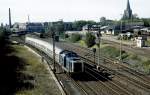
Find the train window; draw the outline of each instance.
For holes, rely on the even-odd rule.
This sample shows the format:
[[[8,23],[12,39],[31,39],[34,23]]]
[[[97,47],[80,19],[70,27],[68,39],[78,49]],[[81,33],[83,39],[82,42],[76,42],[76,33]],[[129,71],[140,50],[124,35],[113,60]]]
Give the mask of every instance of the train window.
[[[61,55],[59,55],[59,62],[62,66],[63,61]]]
[[[72,62],[69,62],[69,71],[72,72]]]
[[[74,72],[80,72],[82,69],[82,64],[80,63],[74,63]]]
[[[63,59],[65,60],[63,60],[64,64],[64,67],[66,67],[66,61],[67,63],[66,59],[66,55]]]
[[[68,56],[73,57],[77,57],[79,56],[75,53],[72,52],[68,54]]]

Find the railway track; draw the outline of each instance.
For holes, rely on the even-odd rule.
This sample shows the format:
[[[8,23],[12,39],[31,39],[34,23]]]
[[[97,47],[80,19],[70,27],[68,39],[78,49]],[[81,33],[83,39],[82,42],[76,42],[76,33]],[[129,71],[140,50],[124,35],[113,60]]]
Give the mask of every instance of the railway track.
[[[136,71],[130,68],[125,65],[119,64],[119,63],[114,64],[114,60],[111,59],[106,57],[105,57],[105,62],[107,62],[107,65],[101,65],[101,67],[103,67],[104,69],[107,69],[115,74],[115,78],[114,79],[116,78],[115,82],[113,84],[121,86],[121,88],[118,89],[122,89],[122,91],[121,90],[118,92],[118,94],[117,94],[117,92],[115,93],[113,92],[113,90],[110,89],[113,87],[113,88],[117,88],[118,86],[115,87],[115,86],[112,86],[109,84],[106,83],[106,84],[109,85],[110,88],[107,88],[108,87],[103,85],[103,88],[105,88],[104,90],[106,90],[106,91],[103,91],[103,90],[99,90],[99,89],[102,89],[102,86],[100,87],[100,85],[97,86],[95,85],[95,87],[94,86],[92,88],[90,86],[88,86],[87,82],[86,84],[83,84],[83,82],[80,83],[78,82],[78,84],[80,84],[80,87],[83,87],[84,89],[87,89],[85,91],[87,90],[88,91],[92,92],[92,93],[95,93],[95,95],[100,95],[96,93],[100,91],[100,92],[103,92],[103,94],[102,95],[105,95],[105,94],[108,95],[108,93],[110,93],[110,92],[107,92],[107,89],[109,89],[110,91],[112,91],[112,93],[114,93],[114,95],[116,95],[117,94],[117,95],[119,94],[120,95],[119,93],[121,92],[125,93],[123,95],[149,95],[150,93],[149,93],[149,90],[150,88],[149,88],[150,86],[149,86],[149,81],[148,82],[149,78],[144,75],[142,73],[139,72],[136,72]],[[59,46],[63,47],[64,48],[68,49],[68,50],[73,50],[75,52],[79,53],[83,58],[86,59],[86,62],[87,62],[87,58],[84,58],[86,54],[87,55],[88,54],[89,57],[90,57],[90,59],[88,59],[88,61],[91,61],[87,63],[92,63],[93,64],[93,58],[92,57],[93,57],[93,54],[92,51],[89,50],[89,49],[86,49],[87,48],[79,47],[79,46],[73,45],[73,44],[69,45],[65,43],[61,43],[61,44],[59,43],[60,45]],[[128,92],[126,92],[123,89],[125,89],[125,84],[127,87],[131,86],[132,83],[132,88],[130,88],[130,89],[128,88],[128,89],[126,89]],[[97,89],[98,91],[95,91],[93,90],[94,87],[95,89],[99,87],[101,88]],[[107,68],[106,66],[108,66],[108,63],[110,66],[109,67],[111,67],[111,68]],[[90,95],[90,94],[85,94],[85,95]],[[91,76],[95,77],[92,74]],[[136,91],[136,89],[140,89]],[[116,81],[119,80],[119,82]],[[122,82],[122,80],[125,80]],[[103,58],[101,58],[102,60]],[[130,74],[130,76],[128,76]],[[121,85],[120,83],[122,83]],[[146,84],[145,81],[146,81]],[[91,83],[92,86],[92,83]],[[143,92],[146,91],[146,92]],[[112,68],[114,68],[112,69]],[[102,83],[101,84],[102,85]],[[137,86],[135,87],[135,86]],[[97,87],[95,88],[95,87]],[[106,93],[107,92],[107,94]],[[136,92],[138,92],[136,93]],[[92,94],[92,95],[94,95]],[[57,44],[58,45],[58,44]],[[96,57],[97,58],[97,57]],[[141,77],[142,76],[142,77]],[[96,84],[96,83],[95,83]],[[100,84],[100,83],[99,83]],[[82,85],[81,84],[82,84]],[[119,84],[120,84],[120,85]],[[86,88],[87,87],[87,88]],[[137,88],[136,88],[137,87]],[[88,89],[88,90],[87,90]],[[117,89],[116,89],[117,90]],[[115,91],[115,90],[114,90]],[[132,91],[131,91],[132,90]],[[126,94],[125,94],[126,93]],[[112,94],[111,95],[112,95]]]
[[[136,79],[132,78],[131,79],[128,75],[127,77],[127,74],[123,74],[119,72],[114,70],[110,70],[109,68],[101,66],[102,67],[108,70],[113,74],[114,74],[113,77],[114,75],[113,79],[114,83],[120,85],[120,87],[121,87],[128,90],[129,91],[133,92],[131,93],[137,93],[133,95],[149,95],[150,93],[149,86],[146,85],[145,87],[145,84],[143,84]],[[91,62],[90,60],[89,62]],[[127,87],[129,88],[126,88]],[[143,93],[145,94],[142,94]]]
[[[80,86],[77,82],[72,79],[71,77],[64,73],[60,66],[57,64],[56,63],[56,67],[58,71],[57,71],[55,75],[57,79],[62,87],[66,94],[67,95],[92,95],[87,93],[89,92],[85,92],[87,91],[81,87]],[[53,59],[49,57],[44,53],[35,48],[31,46],[30,47],[40,54],[40,55],[44,57],[44,58],[47,62],[49,66],[49,67],[52,71],[52,64],[51,64],[53,61]],[[62,83],[63,81],[65,82],[69,82],[67,83],[71,82],[69,83],[76,88],[73,88],[77,90],[75,91],[70,89],[73,89],[71,88],[67,88],[69,87],[65,86],[64,87],[65,83],[64,84]]]
[[[69,43],[62,43],[63,45],[64,48],[71,49],[76,52],[77,52],[84,57],[85,55],[89,55],[87,56],[91,58],[91,60],[94,60],[94,57],[93,59],[94,55],[93,52],[91,52],[93,51],[87,48],[83,47],[70,43],[69,42],[70,45],[67,44]],[[129,70],[131,71],[129,72],[137,73],[135,74],[141,75],[145,77],[146,77],[143,73],[133,69],[124,64],[125,63],[120,62],[117,60],[109,58],[108,57],[103,55],[102,53],[100,59],[101,60],[105,60],[105,62],[110,62],[108,63],[113,64],[111,66],[116,67],[116,68],[113,69],[121,68],[119,67],[125,68]],[[114,66],[113,66],[114,64],[114,63],[114,62],[118,62],[120,64],[115,64],[116,65]],[[96,60],[98,60],[98,56],[94,56],[96,57]],[[67,46],[68,47],[64,47],[66,44]],[[150,78],[147,77],[148,81]],[[81,51],[83,52],[80,52]]]
[[[132,78],[132,82],[130,78],[130,83],[133,83],[135,85],[141,88],[145,89],[145,88],[148,88],[149,89],[149,86],[146,86],[146,84],[144,82],[140,81],[139,80],[137,81],[137,79]],[[74,49],[75,47],[74,47],[75,45],[72,45],[72,44],[70,46],[64,47],[65,49],[69,49],[75,51],[75,52],[81,52],[82,48]],[[119,65],[118,64],[115,64],[115,66],[113,66],[113,67],[118,67],[114,69],[118,69],[118,68],[120,69],[121,68],[125,66],[119,64]],[[108,61],[111,64],[110,66],[112,67],[112,62],[114,61],[112,59],[109,59],[108,57],[106,61]],[[90,59],[92,59],[92,53],[91,52],[90,53],[89,52],[87,53],[87,52],[84,53],[88,54],[91,58]],[[135,70],[128,68],[128,71],[130,71],[131,72],[132,71],[132,72],[135,72]],[[136,78],[138,76],[139,77],[139,74],[136,75]],[[144,83],[144,85],[141,86],[141,84],[143,84]],[[124,70],[124,72],[128,73]],[[69,48],[71,46],[71,49]],[[84,50],[87,50],[84,48]],[[126,75],[126,77],[129,77]],[[83,53],[84,51],[82,51]],[[62,45],[65,46],[65,45]],[[145,78],[142,78],[145,79]],[[129,79],[128,80],[129,81]],[[144,88],[144,87],[146,87]],[[88,50],[89,51],[89,50]],[[105,58],[106,59],[106,58]],[[114,64],[113,64],[114,65]],[[123,69],[122,69],[123,70]],[[117,71],[118,72],[118,71]],[[119,72],[120,73],[120,72]],[[141,74],[140,74],[141,75]],[[127,79],[126,79],[127,80]],[[134,82],[133,82],[134,81]]]
[[[145,49],[133,47],[129,46],[130,45],[123,44],[122,47],[123,50],[134,52],[135,54],[145,56],[150,57],[150,53],[148,49]],[[106,40],[103,40],[103,42],[108,44],[112,46],[116,46],[114,47],[118,48],[120,47],[120,43],[115,42]]]
[[[62,74],[56,74],[57,78],[61,84],[62,84],[64,88],[67,93],[67,95],[90,95],[88,91],[87,93],[87,90],[85,88],[81,87],[79,83],[74,80],[69,76],[64,73],[60,73]],[[67,87],[66,85],[70,84],[68,85],[71,85]],[[68,88],[71,87],[73,88]]]
[[[72,93],[74,92],[73,91],[69,91],[67,87],[66,89],[65,85],[64,87],[62,82],[64,81],[67,82],[71,82],[72,83],[79,89],[80,93],[77,94],[79,95],[107,95],[109,94],[105,94],[101,92],[96,92],[100,89],[96,89],[101,87],[95,86],[96,84],[93,82],[90,86],[88,82],[76,81],[74,80],[70,77],[63,73],[59,74],[56,74],[57,79],[61,82],[60,83],[65,91],[67,95],[77,95]],[[42,56],[44,56],[44,60],[45,59],[49,62],[47,63],[52,63],[52,59],[47,56],[43,53],[37,49],[31,46],[30,47],[40,54]],[[63,72],[63,70],[61,70],[61,69],[57,64],[57,68],[58,72]],[[23,41],[20,42],[23,43]],[[105,88],[100,88],[103,89]],[[105,90],[107,90],[106,88]],[[17,40],[18,42],[18,39]],[[49,65],[50,67],[50,64]]]
[[[115,61],[109,58],[106,59],[106,57],[105,57],[105,61],[109,61],[108,62],[110,66],[109,67],[113,68],[114,71],[115,69],[115,73],[117,73],[122,76],[126,75],[127,76],[124,76],[129,78],[125,80],[127,81],[142,89],[146,90],[144,91],[149,91],[150,85],[149,78],[145,76],[145,75],[130,68],[123,64],[118,64],[120,63],[114,64],[113,62]],[[70,44],[72,45],[68,45],[64,48],[70,49],[76,52],[80,53],[81,56],[83,56],[87,54],[91,57],[90,60],[91,58],[93,62],[93,60],[92,57],[94,56],[90,50],[86,51],[88,50],[85,48],[80,48],[80,46],[77,50],[76,48],[77,46]],[[64,46],[67,44],[63,45]],[[130,73],[130,76],[127,75],[129,75]],[[82,54],[81,52],[82,50]]]
[[[87,92],[82,88],[73,80],[68,76],[66,74],[62,73],[63,74],[55,74],[55,75],[57,78],[60,84],[65,92],[66,95],[90,95],[92,94],[87,94]],[[29,45],[26,46],[28,46],[38,53],[39,55],[43,56],[47,63],[50,69],[52,70],[53,65],[52,67],[52,65],[53,59],[49,57],[44,53],[36,48]],[[66,89],[66,87],[64,87],[61,81],[63,80],[67,81],[71,81],[71,83],[73,83],[75,87],[77,87],[79,90],[79,92],[77,91],[78,94],[74,93],[74,94],[70,92],[72,91],[68,91],[71,89]],[[24,41],[17,39],[12,39],[16,41],[17,41],[22,44],[24,44]],[[61,72],[63,71],[59,69],[61,68],[57,65],[57,70],[60,70],[57,72]]]
[[[132,93],[121,87],[117,84],[115,83],[111,80],[110,80],[104,76],[103,76],[97,72],[89,68],[87,68],[85,72],[89,74],[90,76],[94,78],[98,81],[99,85],[103,84],[105,87],[106,88],[109,90],[105,92],[107,93],[104,94],[109,95],[134,95]],[[104,78],[102,79],[106,81],[105,82],[100,80],[99,77]]]

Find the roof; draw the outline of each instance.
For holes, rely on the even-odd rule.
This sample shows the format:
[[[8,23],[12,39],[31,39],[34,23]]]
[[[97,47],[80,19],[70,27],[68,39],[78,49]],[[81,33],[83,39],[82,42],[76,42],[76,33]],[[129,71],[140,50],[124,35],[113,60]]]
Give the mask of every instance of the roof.
[[[45,41],[40,40],[35,38],[30,37],[26,37],[26,40],[29,40],[44,46],[48,48],[49,50],[53,51],[53,45]],[[55,53],[58,54],[63,51],[63,50],[57,47],[55,47]]]

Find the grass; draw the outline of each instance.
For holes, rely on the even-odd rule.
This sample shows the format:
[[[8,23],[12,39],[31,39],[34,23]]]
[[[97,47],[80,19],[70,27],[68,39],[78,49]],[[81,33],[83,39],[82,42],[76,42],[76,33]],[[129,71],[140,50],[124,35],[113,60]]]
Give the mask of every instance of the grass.
[[[78,43],[80,46],[87,47],[85,42],[83,40],[79,40],[81,41],[78,41]]]
[[[149,39],[144,43],[148,46],[150,46],[150,39]]]
[[[136,69],[140,71],[142,71],[146,74],[150,74],[150,62],[149,58],[143,56],[137,55],[131,52],[127,51],[122,51],[122,59],[128,63],[130,63],[129,66],[131,66],[131,67]],[[118,59],[120,56],[120,50],[114,47],[109,45],[110,44],[105,43],[101,43],[101,54],[102,54],[106,56],[111,58]],[[87,47],[84,41],[82,40],[81,40],[76,43],[77,44],[81,46],[86,47]],[[149,40],[145,43],[148,44],[150,47],[150,40]],[[95,45],[90,48],[98,48],[97,45]]]
[[[120,51],[117,49],[111,46],[106,46],[102,48],[101,49],[102,55],[103,53],[106,57],[107,56],[111,58],[115,58],[115,60],[118,56],[119,58]]]
[[[53,83],[54,81],[50,80],[49,75],[49,73],[44,64],[41,64],[39,57],[38,57],[34,54],[27,50],[27,48],[25,48],[22,46],[17,46],[15,45],[11,47],[16,50],[14,51],[16,52],[11,53],[14,55],[20,58],[20,59],[25,61],[25,69],[23,70],[18,71],[21,72],[23,74],[31,76],[32,78],[23,79],[23,82],[27,82],[32,83],[33,86],[32,89],[21,89],[16,92],[16,95],[60,95],[56,93],[59,92],[58,89],[52,89],[57,87]],[[52,82],[51,84],[50,81]]]

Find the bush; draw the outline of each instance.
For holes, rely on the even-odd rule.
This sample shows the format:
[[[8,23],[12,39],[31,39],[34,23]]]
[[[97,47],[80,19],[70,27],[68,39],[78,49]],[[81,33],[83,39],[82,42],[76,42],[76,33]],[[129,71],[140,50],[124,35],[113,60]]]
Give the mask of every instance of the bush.
[[[142,62],[142,65],[145,73],[150,74],[150,60],[145,60],[147,61]]]
[[[70,37],[70,41],[74,43],[80,40],[81,40],[81,35],[79,34],[72,34]]]
[[[101,49],[103,55],[104,54],[106,56],[108,56],[112,58],[114,58],[119,57],[120,53],[119,49],[116,48],[111,46],[107,46]]]
[[[69,35],[67,34],[64,35],[65,38],[69,38]]]
[[[133,60],[141,60],[137,57],[139,56],[135,54],[130,54],[129,58],[131,58]]]
[[[3,29],[0,28],[0,41],[1,45],[4,39],[5,34],[4,33]]]
[[[147,61],[142,62],[143,66],[148,67],[150,66],[150,60],[145,60]]]
[[[91,33],[86,33],[85,42],[88,48],[89,47],[93,47],[91,46],[95,45],[95,38],[96,40],[95,36]]]

